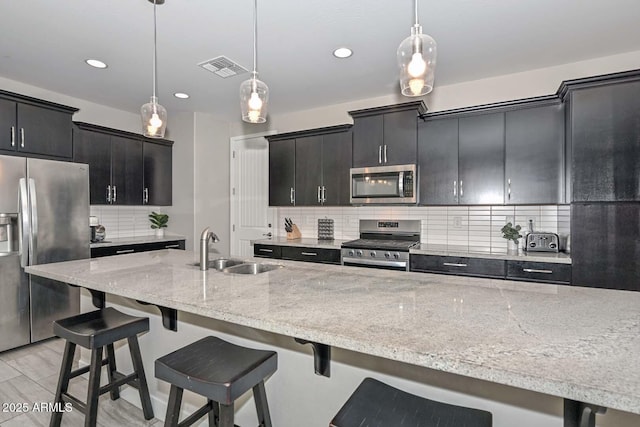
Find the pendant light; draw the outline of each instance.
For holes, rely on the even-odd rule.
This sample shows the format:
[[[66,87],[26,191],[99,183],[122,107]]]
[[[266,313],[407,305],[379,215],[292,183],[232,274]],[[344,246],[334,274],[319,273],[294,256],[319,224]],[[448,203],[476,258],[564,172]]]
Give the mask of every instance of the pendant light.
[[[243,82],[240,87],[240,99],[242,115],[242,120],[251,123],[262,123],[266,122],[268,99],[268,88],[266,84],[258,79],[257,64],[257,0],[254,0],[254,22],[253,45],[253,70],[251,74],[251,78]]]
[[[409,97],[423,96],[432,91],[433,87],[435,66],[436,64],[436,42],[428,35],[422,33],[422,28],[418,21],[418,0],[414,0],[415,12],[415,23],[411,28],[411,35],[402,41],[397,51],[397,57],[400,70],[400,83],[402,94]]]
[[[167,122],[167,113],[165,108],[158,103],[158,99],[156,95],[157,77],[156,68],[157,70],[157,55],[156,6],[164,4],[165,0],[147,0],[154,4],[154,40],[153,63],[153,94],[149,103],[144,104],[141,108],[142,127],[144,136],[155,138],[164,138]]]

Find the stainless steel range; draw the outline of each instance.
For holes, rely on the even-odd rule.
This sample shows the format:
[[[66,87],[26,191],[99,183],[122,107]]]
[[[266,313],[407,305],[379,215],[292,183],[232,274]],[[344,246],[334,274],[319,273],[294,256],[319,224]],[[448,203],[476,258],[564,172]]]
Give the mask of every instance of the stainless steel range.
[[[359,230],[360,239],[346,242],[341,245],[341,261],[343,265],[349,265],[405,271],[409,271],[409,249],[420,244],[421,220],[360,220]]]

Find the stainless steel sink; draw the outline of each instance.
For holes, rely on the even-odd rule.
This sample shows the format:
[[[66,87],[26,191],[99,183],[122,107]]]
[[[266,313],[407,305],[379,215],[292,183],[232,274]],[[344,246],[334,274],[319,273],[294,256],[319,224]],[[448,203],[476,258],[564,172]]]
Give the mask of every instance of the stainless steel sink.
[[[243,264],[244,260],[220,258],[219,259],[209,260],[209,267],[216,270],[221,271],[225,268],[238,265]],[[197,262],[192,265],[196,266],[200,266],[200,262]]]
[[[284,267],[280,265],[268,264],[250,262],[248,263],[244,263],[237,265],[228,267],[221,270],[225,273],[238,274],[251,274],[253,275],[274,270]]]

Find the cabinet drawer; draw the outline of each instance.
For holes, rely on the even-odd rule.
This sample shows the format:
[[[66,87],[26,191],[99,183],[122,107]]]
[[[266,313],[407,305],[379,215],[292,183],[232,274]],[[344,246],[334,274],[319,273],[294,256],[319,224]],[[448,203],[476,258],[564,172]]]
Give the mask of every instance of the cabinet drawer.
[[[259,257],[273,258],[280,259],[281,257],[281,251],[282,247],[274,245],[258,244],[254,244],[254,256]]]
[[[422,255],[410,255],[410,271],[440,273],[470,276],[477,276],[495,278],[504,278],[505,274],[505,261],[501,260],[477,258],[457,257]]]
[[[99,247],[91,248],[91,258],[94,258],[107,256],[149,251],[168,249],[178,249],[185,250],[185,240],[174,240],[176,241],[155,242],[151,243],[122,245],[118,246]]]
[[[282,258],[290,260],[313,262],[319,263],[340,264],[340,249],[324,249],[309,247],[297,247],[285,246],[280,249],[282,249]]]
[[[513,261],[509,260],[507,263],[507,279],[550,283],[567,284],[571,283],[571,274],[572,266],[568,264],[544,263],[540,262],[520,261]]]

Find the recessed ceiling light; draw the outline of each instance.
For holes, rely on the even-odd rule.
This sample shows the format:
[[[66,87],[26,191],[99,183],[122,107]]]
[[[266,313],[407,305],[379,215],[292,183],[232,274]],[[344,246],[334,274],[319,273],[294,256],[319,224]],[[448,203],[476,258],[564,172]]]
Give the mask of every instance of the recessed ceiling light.
[[[338,58],[346,58],[351,57],[353,53],[351,49],[345,47],[342,47],[338,48],[333,51],[333,55]]]
[[[85,62],[89,65],[96,68],[103,69],[107,68],[107,64],[99,60],[95,59],[87,59]]]
[[[177,92],[178,93],[174,93],[174,95],[176,98],[185,99],[189,98],[189,95],[185,93]]]

